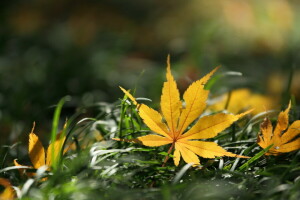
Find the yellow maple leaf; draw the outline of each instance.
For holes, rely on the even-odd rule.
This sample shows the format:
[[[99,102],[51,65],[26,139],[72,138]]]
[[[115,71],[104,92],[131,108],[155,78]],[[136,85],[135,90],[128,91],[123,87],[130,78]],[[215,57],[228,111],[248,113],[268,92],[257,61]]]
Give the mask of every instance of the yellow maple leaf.
[[[16,195],[15,196],[15,192],[11,184],[7,179],[1,178],[0,179],[0,186],[1,184],[4,188],[4,189],[0,194],[0,200],[11,200],[15,199]]]
[[[57,158],[60,152],[66,137],[65,136],[61,137],[61,133],[57,134],[56,139],[55,141],[48,146],[47,153],[45,153],[45,150],[37,135],[33,133],[35,125],[34,123],[32,130],[29,134],[29,144],[28,148],[29,154],[30,159],[33,165],[33,168],[36,169],[40,168],[42,166],[46,165],[50,168],[53,163],[52,159],[52,148],[54,151],[54,158]],[[15,159],[14,162],[15,166],[22,166]],[[28,176],[32,176],[36,173],[29,173],[31,172],[27,173]],[[19,169],[20,173],[24,173],[24,169]]]
[[[198,141],[196,139],[206,139],[214,137],[219,133],[228,127],[234,122],[251,111],[248,111],[239,115],[220,113],[213,115],[201,117],[198,121],[197,119],[206,107],[206,101],[208,97],[209,91],[204,89],[204,85],[215,72],[218,68],[215,69],[199,80],[192,83],[183,95],[184,105],[180,99],[180,95],[175,81],[171,73],[169,56],[168,55],[167,64],[167,71],[166,76],[167,80],[164,84],[161,97],[161,103],[160,103],[162,114],[144,104],[139,104],[129,92],[122,88],[121,89],[132,101],[137,107],[140,116],[144,122],[155,134],[138,137],[137,140],[146,146],[159,146],[168,144],[172,144],[168,153],[171,153],[172,149],[175,148],[174,157],[174,162],[176,166],[178,166],[181,156],[186,163],[192,163],[199,166],[200,162],[198,156],[206,158],[214,158],[218,156],[244,157],[228,152],[214,142]],[[188,130],[188,126],[195,121],[196,121],[194,126]],[[114,138],[115,140],[126,141],[122,139]]]
[[[267,118],[261,123],[260,128],[261,134],[258,135],[257,142],[262,148],[265,148],[273,144],[273,145],[265,155],[278,155],[282,153],[286,153],[300,149],[300,138],[298,137],[300,133],[300,120],[295,121],[288,127],[289,123],[289,119],[288,114],[291,107],[291,103],[289,103],[288,108],[284,111],[280,112],[275,130],[273,132],[273,127],[271,121]]]

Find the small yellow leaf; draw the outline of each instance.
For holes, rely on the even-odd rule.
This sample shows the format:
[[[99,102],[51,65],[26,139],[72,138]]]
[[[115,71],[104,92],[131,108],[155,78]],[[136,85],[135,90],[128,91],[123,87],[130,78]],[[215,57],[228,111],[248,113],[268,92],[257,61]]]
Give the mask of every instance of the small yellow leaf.
[[[45,152],[44,148],[41,143],[37,135],[32,132],[29,135],[29,156],[33,165],[35,169],[37,169],[42,166],[46,164],[45,161]]]
[[[51,150],[53,146],[54,148],[54,158],[58,158],[58,153],[60,153],[61,149],[66,138],[65,136],[61,137],[60,138],[61,133],[58,134],[54,144],[50,144],[47,150],[47,159],[45,154],[45,150],[40,141],[37,135],[33,133],[34,128],[35,124],[34,124],[31,132],[29,135],[29,147],[28,145],[29,151],[29,156],[35,170],[45,165],[51,166],[52,163],[51,158]],[[28,172],[25,174],[30,177],[35,175],[35,173]],[[15,166],[23,166],[18,163],[15,158],[14,162]],[[24,173],[24,169],[19,169],[19,171],[22,175]],[[43,181],[47,180],[47,178],[42,178]],[[27,166],[31,168],[33,167],[29,166]],[[66,128],[66,125],[63,127]]]
[[[0,185],[1,185],[5,188],[3,192],[1,193],[0,194],[0,200],[11,200],[15,199],[15,192],[11,184],[7,179],[1,178],[0,179]]]
[[[289,102],[288,108],[284,111],[280,112],[279,116],[278,117],[278,121],[274,131],[274,135],[279,136],[282,134],[282,131],[286,130],[288,126],[289,120],[288,114],[290,110],[291,106],[291,102]]]
[[[265,148],[270,145],[273,144],[272,148],[265,154],[268,155],[274,155],[276,156],[282,153],[285,153],[293,151],[300,149],[300,138],[298,137],[300,134],[300,120],[294,121],[290,127],[288,127],[288,113],[290,109],[291,105],[291,103],[289,103],[289,105],[287,109],[279,114],[278,119],[278,121],[275,129],[273,133],[271,121],[267,118],[264,120],[260,127],[261,133],[261,135],[258,135],[257,144],[263,148]]]

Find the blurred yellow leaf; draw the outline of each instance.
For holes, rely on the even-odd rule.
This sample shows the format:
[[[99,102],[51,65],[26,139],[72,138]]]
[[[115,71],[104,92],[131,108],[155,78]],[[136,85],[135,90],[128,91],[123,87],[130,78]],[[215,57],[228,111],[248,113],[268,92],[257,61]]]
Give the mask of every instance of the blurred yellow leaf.
[[[18,170],[21,175],[22,175],[26,172],[27,177],[31,177],[35,175],[35,173],[29,172],[27,172],[26,171],[24,168],[19,168]],[[20,164],[17,162],[17,159],[14,159],[14,165],[17,166],[25,166]],[[31,166],[27,166],[25,167],[34,168]]]
[[[52,149],[55,151],[54,152],[54,158],[57,158],[59,153],[60,153],[62,147],[65,140],[65,136],[61,137],[61,133],[60,133],[56,136],[56,140],[48,146],[47,152],[46,163],[47,166],[51,166],[53,163],[51,156],[52,158]],[[54,150],[53,147],[53,146],[54,144]],[[64,151],[63,153],[65,153]]]
[[[273,99],[269,97],[258,94],[256,94],[252,93],[249,89],[243,88],[241,89],[234,90],[230,93],[230,97],[229,102],[227,108],[228,111],[235,114],[248,109],[254,109],[252,113],[253,114],[257,114],[273,108],[275,104]],[[219,101],[216,103],[210,106],[209,109],[214,110],[221,110],[225,109],[229,94],[224,94],[226,95],[221,96]]]
[[[44,148],[37,135],[32,132],[29,135],[29,156],[32,163],[34,167],[35,168],[37,169],[42,166],[45,165],[45,152]]]
[[[7,179],[1,178],[0,179],[0,186],[1,184],[4,188],[3,192],[1,193],[0,194],[0,200],[11,200],[15,199],[15,193],[14,189],[13,189],[11,184]]]
[[[263,123],[260,124],[261,135],[258,135],[257,142],[262,148],[265,148],[272,144],[274,144],[273,145],[266,154],[267,155],[278,155],[282,153],[285,153],[293,151],[300,149],[300,138],[298,137],[300,133],[300,120],[294,121],[288,128],[289,121],[288,114],[291,106],[290,102],[288,108],[284,111],[280,112],[275,130],[273,132],[273,127],[270,120],[267,118],[264,119]]]
[[[249,112],[249,111],[239,115],[235,115],[222,113],[203,117],[198,120],[192,128],[187,131],[186,130],[190,124],[194,122],[202,113],[206,106],[206,102],[209,91],[203,88],[206,83],[218,68],[215,69],[201,79],[192,83],[183,95],[184,103],[184,107],[181,101],[177,85],[171,73],[169,57],[167,58],[167,69],[166,78],[167,80],[164,84],[161,97],[161,106],[162,114],[143,104],[139,104],[129,92],[122,88],[121,89],[133,102],[136,105],[140,115],[144,122],[155,134],[138,137],[137,140],[146,146],[160,146],[172,143],[169,152],[175,147],[174,158],[174,162],[177,167],[178,166],[181,156],[186,163],[192,163],[199,166],[200,162],[198,156],[206,158],[214,158],[217,156],[245,157],[228,152],[224,149],[213,142],[195,141],[195,139],[205,139],[214,137],[220,132],[227,128],[234,122]],[[127,141],[125,140],[116,138],[115,140]],[[135,142],[135,140],[131,140],[130,142]]]

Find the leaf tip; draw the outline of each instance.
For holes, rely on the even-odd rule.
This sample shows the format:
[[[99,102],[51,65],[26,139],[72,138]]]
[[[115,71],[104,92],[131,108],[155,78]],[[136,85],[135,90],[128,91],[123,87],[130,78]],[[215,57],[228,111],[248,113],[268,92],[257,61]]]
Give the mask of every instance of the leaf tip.
[[[167,57],[167,66],[170,66],[170,54],[168,54]]]
[[[221,69],[221,65],[217,65],[219,66],[215,67],[214,71],[217,71],[220,67]]]
[[[129,93],[129,89],[128,91],[126,90],[120,86],[119,87],[128,98],[136,105],[138,104],[134,97]]]
[[[249,110],[244,112],[236,116],[239,118],[241,118],[255,110],[256,109],[251,109]]]
[[[222,65],[220,65],[219,65],[216,67],[209,73],[211,77],[221,66]]]
[[[248,159],[252,157],[240,155],[236,155],[235,157],[240,158],[244,158]]]
[[[205,85],[211,77],[221,66],[220,65],[218,66],[211,71],[199,80],[201,85]]]
[[[167,72],[166,75],[168,81],[171,76],[172,78],[171,71],[170,56],[170,55],[171,54],[168,54],[167,59]]]
[[[290,99],[288,106],[286,110],[285,109],[286,115],[288,113],[291,107],[291,101]]]
[[[32,128],[30,133],[33,133],[35,128],[36,123],[35,122],[34,120]]]

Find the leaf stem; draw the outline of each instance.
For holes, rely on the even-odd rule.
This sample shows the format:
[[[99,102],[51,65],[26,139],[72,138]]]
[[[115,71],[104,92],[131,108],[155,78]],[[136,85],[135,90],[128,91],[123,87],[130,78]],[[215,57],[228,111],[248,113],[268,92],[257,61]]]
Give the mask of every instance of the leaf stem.
[[[163,162],[162,167],[165,167],[166,164],[169,158],[170,158],[169,155],[172,151],[175,145],[175,142],[173,142],[169,149],[165,158]],[[155,184],[155,180],[154,179],[150,185],[150,188],[153,188]]]
[[[118,133],[118,137],[121,138],[122,136],[122,130],[123,126],[122,125],[124,124],[122,124],[125,113],[125,96],[121,101],[120,118],[118,127],[119,129]]]
[[[51,139],[51,144],[54,144],[56,139],[58,126],[59,122],[60,116],[62,109],[63,106],[66,101],[70,101],[71,96],[65,96],[60,100],[56,106],[54,113],[52,122]],[[52,145],[51,152],[51,161],[52,161],[51,166],[55,171],[57,168],[57,166],[60,158],[59,157],[55,157],[55,145]],[[34,127],[33,128],[34,130]]]
[[[173,142],[169,149],[165,158],[163,162],[162,167],[165,167],[166,164],[169,158],[170,158],[169,155],[172,151],[174,147],[175,143],[176,142]]]

